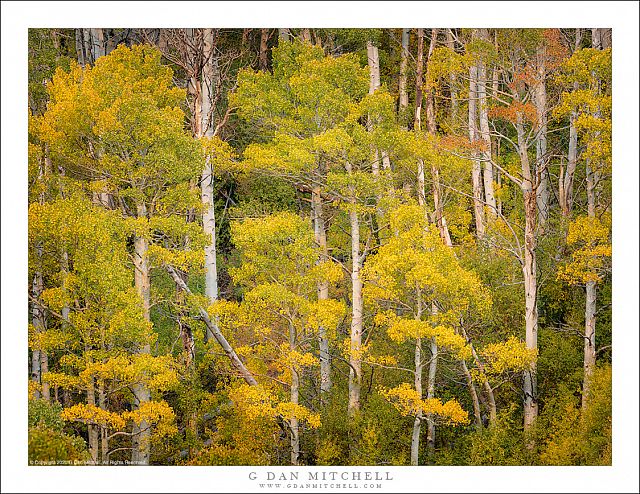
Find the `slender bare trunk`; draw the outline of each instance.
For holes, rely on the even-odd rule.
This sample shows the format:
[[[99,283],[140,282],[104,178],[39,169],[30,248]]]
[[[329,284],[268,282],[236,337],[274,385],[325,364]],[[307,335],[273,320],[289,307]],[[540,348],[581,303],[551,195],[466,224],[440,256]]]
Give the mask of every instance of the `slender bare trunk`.
[[[411,449],[411,465],[416,467],[419,463],[419,450],[421,426],[423,418],[422,410],[418,410],[415,418],[412,432]],[[422,400],[422,371],[423,367],[422,360],[422,341],[419,336],[416,340],[414,358],[415,371],[414,376],[414,384],[418,397]],[[416,289],[417,312],[415,316],[416,320],[421,320],[422,316],[422,294],[419,285]]]
[[[494,425],[497,418],[497,409],[494,392],[485,375],[482,381],[484,392],[486,395],[487,403],[489,410],[489,421],[490,425]],[[474,360],[477,366],[483,375],[485,374],[485,368],[476,351],[472,342],[468,340],[467,335],[463,328],[463,334],[469,343]]]
[[[582,409],[586,408],[589,396],[593,371],[596,365],[596,305],[597,297],[595,281],[587,281],[586,286],[585,321],[583,376],[582,405]],[[589,218],[596,218],[596,192],[597,174],[591,164],[590,160],[586,161],[586,182],[587,204],[587,213]],[[610,30],[602,29],[594,29],[594,38],[592,44],[593,48],[599,49],[603,49],[611,45],[611,34]],[[595,116],[600,117],[601,113],[596,111]]]
[[[439,232],[441,238],[445,245],[452,248],[452,242],[447,225],[443,210],[442,191],[439,176],[439,171],[434,161],[431,168],[431,173],[433,185],[433,189],[432,193],[433,197],[435,213],[435,219]]]
[[[480,135],[483,142],[483,149],[481,154],[483,163],[483,180],[485,201],[487,208],[487,216],[494,219],[497,215],[497,209],[494,191],[494,168],[492,162],[492,154],[490,133],[488,115],[487,92],[487,72],[485,62],[479,62],[478,67],[478,75],[477,92],[479,108],[479,112]],[[489,42],[489,35],[486,28],[478,29],[478,37]]]
[[[421,130],[421,118],[423,95],[423,85],[424,43],[424,30],[418,27],[417,32],[418,44],[417,57],[416,80],[416,108],[414,118],[414,130]]]
[[[134,238],[134,263],[135,271],[134,278],[136,290],[142,301],[143,309],[143,315],[146,321],[150,321],[150,270],[148,258],[148,251],[149,245],[148,240],[143,236],[137,234]],[[150,433],[149,426],[146,421],[142,421],[140,425],[133,424],[132,448],[132,463],[138,465],[148,465],[150,456]],[[135,383],[132,388],[135,399],[134,407],[138,407],[144,403],[150,401],[150,391],[144,383]],[[137,210],[137,218],[147,218],[147,211],[144,203],[139,203]],[[147,354],[151,353],[149,344],[145,344],[138,352]]]
[[[458,97],[456,87],[456,76],[452,72],[449,76],[449,89],[450,93],[451,113],[451,124],[453,128],[457,128],[458,110]],[[455,51],[455,46],[454,37],[451,29],[447,28],[445,31],[446,36],[445,39],[445,44],[451,51]]]
[[[428,373],[427,398],[430,399],[435,397],[435,382],[437,369],[438,351],[438,347],[434,336],[430,340],[430,344],[431,358],[429,362]],[[433,417],[430,413],[426,418],[427,426],[427,447],[431,455],[435,448],[435,422]]]
[[[99,442],[99,429],[97,424],[88,424],[88,438],[89,450],[93,464],[98,464]],[[94,381],[93,375],[91,376],[87,385],[87,404],[95,407],[96,405]]]
[[[435,135],[436,131],[435,106],[435,102],[432,88],[428,87],[425,92],[425,108],[426,124],[427,130],[431,135]],[[429,71],[429,62],[432,54],[435,48],[436,40],[437,42],[438,29],[433,28],[431,32],[431,38],[429,48],[426,59],[427,63],[427,74]]]
[[[537,119],[536,164],[536,174],[538,178],[538,185],[536,190],[538,211],[538,227],[543,231],[548,218],[550,194],[549,185],[549,176],[547,170],[547,109],[546,78],[546,48],[540,47],[537,52],[537,75],[535,84],[533,89],[534,93],[534,104],[536,109]]]
[[[352,315],[350,341],[350,352],[349,361],[350,365],[349,378],[349,391],[348,412],[351,417],[360,409],[361,375],[361,343],[363,324],[363,305],[362,290],[363,286],[360,274],[362,260],[360,254],[360,228],[358,214],[356,210],[356,201],[355,190],[351,190],[351,207],[349,213],[351,236],[351,248],[352,268],[351,272],[352,288]],[[352,166],[347,160],[346,169],[348,174],[352,175]]]
[[[323,214],[323,207],[320,187],[314,187],[312,194],[312,204],[314,235],[316,244],[318,245],[320,254],[319,259],[320,262],[325,262],[328,256],[326,232]],[[332,385],[330,367],[330,361],[329,342],[327,334],[327,328],[321,325],[319,329],[320,376],[320,381],[321,401],[324,402],[330,391]],[[328,300],[328,282],[322,281],[318,283],[317,291],[318,301]]]
[[[585,325],[584,349],[583,378],[582,401],[582,409],[586,408],[589,397],[590,387],[593,373],[596,363],[596,285],[595,281],[588,281],[586,285]]]
[[[401,47],[401,56],[399,82],[399,113],[403,119],[405,115],[408,105],[407,78],[407,66],[409,51],[410,29],[406,28],[402,28]]]
[[[35,272],[32,284],[32,323],[36,333],[40,333],[44,331],[45,325],[45,314],[40,302],[40,297],[43,290],[43,278],[40,270]],[[32,355],[31,378],[36,383],[40,385],[42,382],[41,355],[42,351],[38,349],[32,349]],[[40,398],[44,396],[41,390],[36,390],[35,397]],[[39,246],[37,249],[39,255],[41,255],[41,249]]]
[[[475,223],[476,227],[476,232],[478,239],[483,239],[485,232],[485,224],[483,200],[482,173],[480,159],[476,151],[472,151],[472,175],[473,197]],[[468,127],[469,139],[472,145],[475,145],[478,138],[477,122],[477,67],[472,65],[469,69],[469,93],[468,116]]]
[[[421,409],[419,410],[415,418],[412,432],[411,449],[411,466],[417,466],[419,461],[419,450],[421,426],[423,417]],[[418,396],[422,397],[422,365],[421,342],[421,338],[417,338],[416,341],[414,358],[415,364],[414,385]]]
[[[577,116],[572,112],[570,116],[569,125],[569,136],[568,159],[562,187],[562,193],[560,196],[561,207],[563,216],[568,217],[570,216],[572,210],[573,196],[573,179],[577,165],[578,149],[577,139],[578,139],[575,123]],[[574,85],[574,89],[577,89],[577,85]],[[559,178],[562,180],[562,176]]]
[[[259,64],[260,70],[266,71],[268,67],[268,47],[269,29],[263,28],[261,31],[260,45],[259,60]]]
[[[297,417],[291,417],[289,421],[291,436],[291,452],[290,456],[292,465],[295,466],[299,465],[300,447],[300,436],[299,423]],[[291,377],[290,398],[291,403],[298,405],[299,403],[299,392],[300,378],[297,367],[292,364],[290,368]],[[289,325],[289,345],[292,352],[296,347],[296,332],[292,322]]]
[[[204,232],[209,241],[205,248],[205,293],[210,304],[216,302],[218,298],[218,287],[217,264],[215,203],[213,183],[214,179],[214,172],[212,163],[207,158],[201,177],[201,198],[203,206],[203,214],[202,218]],[[217,72],[217,59],[214,53],[214,34],[212,29],[203,29],[204,45],[204,55],[206,62],[202,70],[202,129],[204,136],[211,137],[214,132],[214,112],[213,103]],[[214,336],[207,329],[206,340]]]
[[[108,464],[109,459],[108,456],[109,447],[108,444],[108,428],[101,426],[100,429],[101,460],[101,464]],[[106,410],[106,396],[104,384],[104,380],[98,379],[98,400],[99,406],[102,410]]]
[[[460,360],[461,365],[467,384],[472,400],[472,404],[474,412],[474,416],[476,425],[476,428],[481,428],[483,424],[481,416],[480,405],[476,388],[469,370],[464,359]]]
[[[522,268],[524,277],[525,299],[525,313],[526,347],[530,350],[537,350],[538,311],[537,306],[537,278],[536,255],[536,231],[537,209],[536,195],[527,152],[527,148],[522,120],[522,115],[519,115],[517,124],[518,148],[522,169],[522,188],[524,204],[525,222],[524,252]],[[524,428],[528,430],[538,416],[537,389],[536,362],[534,359],[529,369],[524,372]]]

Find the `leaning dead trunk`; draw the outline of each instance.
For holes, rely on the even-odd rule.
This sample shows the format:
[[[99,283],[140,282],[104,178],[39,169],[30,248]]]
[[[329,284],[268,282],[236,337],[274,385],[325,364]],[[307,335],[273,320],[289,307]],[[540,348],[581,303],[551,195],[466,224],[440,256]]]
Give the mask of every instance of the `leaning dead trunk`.
[[[212,333],[217,342],[218,342],[233,365],[247,384],[254,386],[258,384],[252,374],[245,366],[239,358],[237,354],[220,331],[217,325],[212,322],[205,308],[198,306],[198,312],[201,319]],[[177,271],[171,266],[166,265],[165,268],[178,287],[190,296],[194,295]]]

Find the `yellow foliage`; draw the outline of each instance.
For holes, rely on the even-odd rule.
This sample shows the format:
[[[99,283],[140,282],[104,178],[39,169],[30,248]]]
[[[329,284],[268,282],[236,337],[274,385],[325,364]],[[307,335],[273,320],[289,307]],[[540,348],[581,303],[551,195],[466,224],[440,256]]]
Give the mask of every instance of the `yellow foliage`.
[[[602,280],[602,275],[608,268],[608,263],[612,255],[612,249],[610,239],[611,224],[610,217],[606,216],[602,219],[586,216],[580,216],[570,223],[567,238],[567,243],[572,249],[571,260],[559,268],[557,278],[572,285],[583,284],[589,282],[598,282]]]
[[[485,369],[486,373],[494,375],[502,374],[508,372],[520,372],[528,369],[537,357],[537,350],[527,348],[525,343],[512,336],[507,341],[488,345],[483,348],[479,353],[486,360]]]
[[[62,419],[69,421],[79,421],[85,423],[98,425],[112,429],[119,430],[125,429],[126,421],[121,414],[104,410],[94,405],[84,404],[77,404],[65,409],[61,412]]]
[[[444,423],[451,425],[463,425],[469,423],[468,413],[462,409],[461,405],[455,400],[449,400],[444,403],[439,399],[434,398],[428,399],[422,399],[416,390],[408,383],[403,383],[394,388],[380,390],[381,394],[395,406],[402,416],[413,416],[430,414],[435,415]]]

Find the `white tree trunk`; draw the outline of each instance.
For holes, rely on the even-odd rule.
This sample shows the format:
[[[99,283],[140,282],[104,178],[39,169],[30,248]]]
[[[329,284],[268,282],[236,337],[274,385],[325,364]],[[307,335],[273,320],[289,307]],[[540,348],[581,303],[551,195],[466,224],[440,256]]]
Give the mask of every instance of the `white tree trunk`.
[[[431,358],[429,363],[428,372],[427,398],[431,399],[435,397],[435,382],[437,369],[438,351],[438,347],[434,336],[430,340],[430,344]],[[428,414],[426,419],[427,425],[427,447],[431,455],[435,448],[435,422],[432,414]]]
[[[402,28],[401,47],[401,60],[400,65],[399,88],[399,114],[404,118],[408,105],[407,78],[407,66],[409,51],[410,29],[406,28]]]
[[[134,263],[135,271],[134,278],[136,290],[142,302],[144,319],[150,322],[150,270],[148,258],[148,240],[143,236],[135,235],[134,240]],[[132,463],[136,465],[148,465],[150,456],[150,435],[149,425],[143,420],[140,425],[133,424],[132,448]],[[133,407],[138,407],[144,403],[150,401],[150,391],[144,383],[139,383],[132,386],[133,393],[136,400]],[[147,211],[144,203],[139,203],[137,210],[137,218],[147,218]],[[145,344],[138,352],[151,354],[149,344]]]
[[[350,365],[349,378],[349,391],[348,412],[351,417],[360,409],[361,373],[361,342],[363,326],[363,305],[362,290],[363,286],[360,274],[362,260],[360,254],[360,228],[358,214],[355,209],[357,201],[354,190],[351,190],[351,207],[349,214],[351,237],[351,248],[352,268],[351,272],[352,286],[352,315],[350,339],[350,350],[349,361]],[[347,160],[346,167],[347,174],[352,174],[352,166]]]
[[[574,113],[571,113],[570,118],[568,153],[568,161],[566,170],[564,176],[560,198],[561,208],[563,216],[568,217],[570,216],[572,210],[573,196],[573,180],[577,164],[578,155],[577,130],[575,125],[575,121],[577,117]],[[574,89],[577,89],[577,85],[574,84]],[[562,181],[563,177],[561,175],[560,180]]]
[[[421,28],[417,28],[417,37],[418,43],[416,67],[416,106],[414,118],[414,130],[421,131],[421,118],[423,95],[423,68],[424,60],[423,62],[424,54],[424,30]]]
[[[300,447],[300,437],[299,422],[296,417],[289,418],[289,422],[291,433],[291,452],[290,456],[292,465],[295,466],[299,465]],[[291,365],[290,369],[291,375],[290,400],[292,404],[299,405],[299,383],[300,377],[295,365]],[[289,345],[292,352],[296,347],[296,332],[294,326],[290,322],[289,327]]]
[[[410,460],[412,466],[417,466],[419,462],[419,450],[421,426],[423,417],[421,409],[415,417],[412,433],[411,448],[411,456]],[[415,366],[414,383],[415,389],[419,396],[422,397],[422,365],[421,342],[421,338],[417,338],[416,341],[414,359]]]
[[[483,163],[483,172],[484,195],[487,208],[487,216],[494,218],[497,216],[497,210],[496,201],[494,193],[494,171],[492,161],[491,141],[488,116],[487,91],[487,72],[485,62],[478,63],[478,74],[477,93],[479,108],[479,112],[480,135],[483,142],[483,150],[481,154]],[[486,28],[478,29],[478,37],[489,42],[489,35]]]
[[[314,233],[315,241],[319,248],[320,255],[319,258],[320,262],[325,262],[328,258],[326,232],[323,214],[323,207],[320,187],[314,187],[312,194],[312,208]],[[332,385],[331,376],[329,344],[327,333],[327,328],[321,325],[319,329],[320,378],[321,401],[324,402],[330,391]],[[327,282],[322,281],[318,283],[317,291],[318,301],[327,300],[329,287]]]
[[[207,159],[201,177],[201,198],[203,206],[203,214],[202,218],[204,232],[209,242],[205,247],[205,294],[211,305],[218,300],[218,286],[217,265],[215,204],[213,181],[214,183],[214,172],[212,163]],[[202,71],[201,98],[202,103],[201,114],[201,129],[204,136],[211,137],[214,132],[214,112],[213,103],[217,72],[217,59],[214,53],[214,36],[213,29],[207,28],[203,30],[205,64]],[[211,331],[207,330],[206,335],[207,340],[213,336]]]
[[[536,82],[533,89],[534,95],[534,104],[536,109],[537,119],[536,164],[536,173],[538,177],[538,186],[536,190],[538,211],[538,227],[543,230],[548,219],[550,194],[549,185],[549,176],[546,168],[548,160],[547,153],[547,106],[546,83],[546,68],[545,64],[546,52],[545,47],[540,47],[537,53],[537,73]]]
[[[536,234],[537,204],[535,190],[529,162],[523,124],[521,115],[519,115],[517,124],[518,148],[522,169],[522,188],[524,204],[525,222],[524,253],[522,266],[524,279],[525,297],[525,328],[526,334],[525,341],[527,349],[537,350],[538,311],[537,304]],[[528,370],[524,372],[524,429],[529,429],[538,415],[537,392],[536,360],[534,360]]]
[[[456,76],[454,73],[450,73],[449,78],[449,84],[451,108],[451,124],[452,128],[458,128],[458,97],[456,87]],[[445,39],[445,44],[451,51],[455,51],[455,45],[453,33],[451,29],[447,28],[445,31],[446,36]]]
[[[472,177],[473,195],[474,213],[477,239],[483,239],[485,232],[485,222],[483,200],[482,173],[480,160],[477,152],[472,150]],[[468,127],[469,139],[472,145],[477,141],[479,133],[477,127],[477,67],[472,65],[469,69],[469,93],[468,116]]]

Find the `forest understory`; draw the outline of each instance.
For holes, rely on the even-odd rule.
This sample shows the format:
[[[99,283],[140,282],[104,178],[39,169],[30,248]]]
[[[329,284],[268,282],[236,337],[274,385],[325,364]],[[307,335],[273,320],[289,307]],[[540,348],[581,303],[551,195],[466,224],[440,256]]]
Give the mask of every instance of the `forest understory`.
[[[29,206],[28,451],[30,464],[148,465],[611,465],[611,313],[612,29],[593,28],[531,29],[452,28],[344,29],[58,29],[29,29]]]

